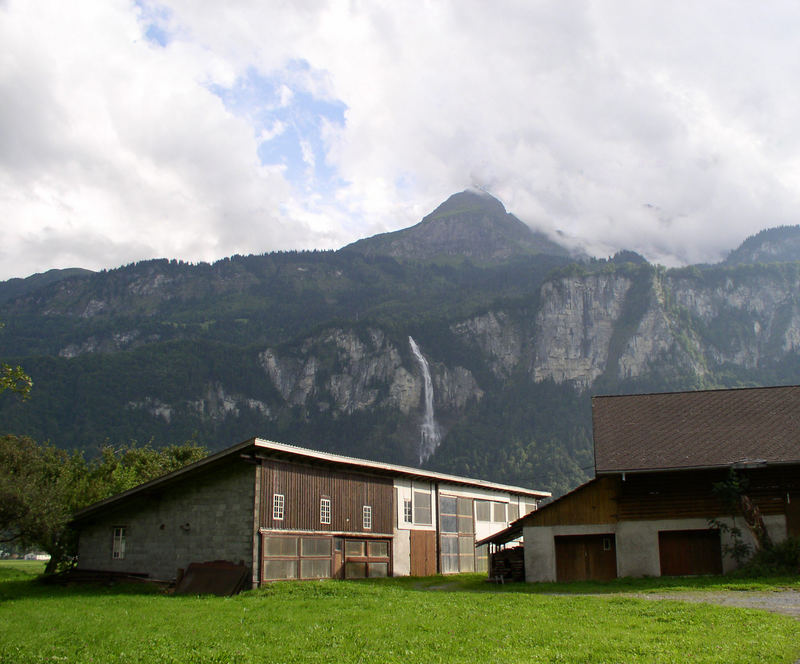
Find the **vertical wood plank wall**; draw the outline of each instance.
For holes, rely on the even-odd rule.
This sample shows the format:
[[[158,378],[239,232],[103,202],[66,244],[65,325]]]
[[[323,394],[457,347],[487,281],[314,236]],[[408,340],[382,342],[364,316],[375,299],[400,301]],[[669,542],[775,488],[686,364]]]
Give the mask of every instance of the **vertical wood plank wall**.
[[[325,466],[307,465],[266,459],[262,461],[261,527],[271,529],[329,532],[393,533],[394,502],[393,479],[341,471]],[[285,511],[283,520],[273,520],[273,496],[277,493],[285,496]],[[331,500],[331,524],[320,524],[320,500],[323,496]],[[372,528],[368,530],[363,529],[362,512],[364,505],[372,506]]]

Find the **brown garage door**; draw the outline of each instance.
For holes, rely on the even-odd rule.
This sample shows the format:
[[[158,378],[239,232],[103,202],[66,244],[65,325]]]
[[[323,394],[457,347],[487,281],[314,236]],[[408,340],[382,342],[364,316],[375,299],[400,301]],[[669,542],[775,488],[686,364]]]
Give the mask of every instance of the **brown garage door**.
[[[659,547],[661,575],[672,576],[713,574],[722,574],[722,564],[720,534],[718,530],[709,529],[705,530],[659,531]]]
[[[436,535],[434,531],[410,530],[410,574],[413,576],[427,576],[437,574],[436,559]]]
[[[792,493],[787,496],[786,513],[787,536],[800,536],[800,493]]]
[[[615,534],[599,534],[601,535],[555,536],[556,568],[557,581],[594,580],[607,580],[616,578],[617,574],[615,542]]]

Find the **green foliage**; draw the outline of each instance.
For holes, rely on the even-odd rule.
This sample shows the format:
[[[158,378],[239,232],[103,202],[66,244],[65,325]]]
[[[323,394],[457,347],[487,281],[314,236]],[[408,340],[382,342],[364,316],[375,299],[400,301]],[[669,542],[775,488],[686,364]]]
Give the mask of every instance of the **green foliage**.
[[[5,363],[0,363],[0,395],[4,392],[9,391],[18,395],[24,400],[28,398],[33,385],[32,379],[23,370],[20,366],[13,367]],[[0,322],[0,331],[4,326]]]
[[[68,527],[68,522],[75,511],[92,503],[182,467],[207,455],[207,450],[193,441],[156,450],[149,446],[139,447],[134,443],[121,447],[104,446],[98,456],[87,461],[80,452],[68,453],[48,443],[40,444],[28,437],[0,436],[0,541],[17,543],[22,546],[40,548],[52,555],[49,571],[68,561],[73,552],[75,536]]]
[[[800,537],[789,537],[784,540],[767,548],[761,548],[735,573],[742,576],[767,576],[800,574]]]

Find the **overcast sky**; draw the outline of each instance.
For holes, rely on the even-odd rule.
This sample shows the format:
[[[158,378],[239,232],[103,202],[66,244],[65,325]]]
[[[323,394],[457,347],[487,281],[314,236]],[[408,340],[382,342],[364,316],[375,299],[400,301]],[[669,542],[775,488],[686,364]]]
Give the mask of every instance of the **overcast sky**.
[[[800,4],[795,2],[531,1],[441,0],[339,2],[258,0],[241,2],[77,0],[0,0],[0,280],[61,267],[109,268],[154,257],[212,261],[225,256],[294,248],[338,248],[358,238],[413,225],[451,194],[470,186],[484,187],[530,226],[551,233],[559,230],[600,257],[628,247],[666,265],[716,261],[760,228],[800,222]]]

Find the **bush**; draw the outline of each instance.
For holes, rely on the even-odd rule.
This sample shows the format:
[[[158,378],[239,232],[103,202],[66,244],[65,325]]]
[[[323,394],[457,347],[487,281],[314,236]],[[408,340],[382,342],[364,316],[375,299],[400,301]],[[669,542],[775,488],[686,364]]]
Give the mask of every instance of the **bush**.
[[[737,571],[738,575],[753,576],[764,576],[794,574],[800,573],[800,537],[790,537],[768,548],[762,549],[755,553],[750,560]]]

